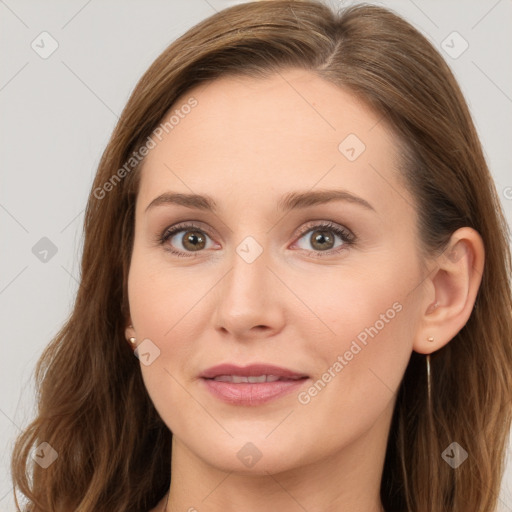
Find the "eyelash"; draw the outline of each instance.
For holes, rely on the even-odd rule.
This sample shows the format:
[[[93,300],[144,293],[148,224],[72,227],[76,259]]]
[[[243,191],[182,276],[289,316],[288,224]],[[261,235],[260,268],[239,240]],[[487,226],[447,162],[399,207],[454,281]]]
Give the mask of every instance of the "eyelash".
[[[356,242],[356,236],[348,230],[337,225],[329,221],[324,221],[301,230],[297,241],[310,231],[318,230],[318,228],[331,231],[340,237],[345,244],[337,248],[326,251],[305,251],[310,255],[317,257],[331,256],[345,250]],[[198,231],[207,235],[211,238],[207,231],[194,224],[181,223],[171,228],[167,228],[158,236],[156,241],[162,246],[177,233],[181,231],[193,230]],[[197,257],[200,255],[190,252],[190,255],[166,246],[165,250],[179,257]]]

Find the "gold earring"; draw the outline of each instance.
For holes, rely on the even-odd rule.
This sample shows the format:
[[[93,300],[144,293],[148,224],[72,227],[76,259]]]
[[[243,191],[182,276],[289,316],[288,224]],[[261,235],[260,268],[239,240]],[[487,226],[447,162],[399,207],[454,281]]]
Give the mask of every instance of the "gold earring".
[[[136,338],[135,337],[132,337],[128,338],[129,343],[133,346],[135,346],[136,342]],[[133,325],[129,325],[128,328],[133,328]]]
[[[431,387],[431,373],[430,358],[430,354],[427,354],[426,359],[427,375],[427,379],[428,401],[428,405],[429,409],[430,417],[432,417],[432,408]]]
[[[427,338],[427,341],[430,342],[434,342],[434,337],[431,336]]]

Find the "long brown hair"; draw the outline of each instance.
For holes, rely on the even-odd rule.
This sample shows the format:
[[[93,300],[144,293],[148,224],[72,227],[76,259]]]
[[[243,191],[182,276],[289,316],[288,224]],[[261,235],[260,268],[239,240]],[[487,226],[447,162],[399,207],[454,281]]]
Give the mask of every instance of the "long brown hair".
[[[100,161],[86,210],[80,287],[69,319],[41,356],[35,371],[38,393],[38,415],[17,440],[12,459],[13,484],[27,499],[26,511],[137,512],[154,507],[170,486],[170,460],[172,435],[155,410],[142,381],[140,367],[124,337],[128,309],[127,280],[134,234],[134,210],[141,164],[133,157],[178,98],[194,86],[227,74],[264,78],[287,67],[300,67],[357,95],[380,115],[404,144],[402,174],[418,205],[421,250],[427,255],[440,253],[455,230],[466,225],[480,232],[485,246],[486,260],[476,305],[466,325],[449,343],[432,355],[432,418],[427,407],[425,356],[413,352],[397,395],[381,484],[381,500],[387,512],[495,512],[512,418],[512,301],[510,285],[511,264],[508,227],[465,100],[447,64],[422,34],[393,12],[377,6],[357,5],[337,13],[318,1],[275,1],[250,2],[228,8],[197,24],[168,47],[149,68],[134,89]],[[59,454],[55,462],[45,469],[32,461],[31,450],[45,441]],[[470,454],[467,460],[455,470],[442,459],[441,454],[455,440]]]

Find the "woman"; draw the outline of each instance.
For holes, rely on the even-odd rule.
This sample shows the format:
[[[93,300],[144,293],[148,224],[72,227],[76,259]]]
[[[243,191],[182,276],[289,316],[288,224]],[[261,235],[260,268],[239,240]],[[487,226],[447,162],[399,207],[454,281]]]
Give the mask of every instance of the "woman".
[[[26,511],[197,511],[262,510],[489,512],[496,510],[511,420],[512,376],[510,261],[506,225],[468,108],[453,75],[436,50],[408,23],[384,8],[360,5],[336,14],[319,2],[276,1],[248,3],[229,8],[196,25],[166,49],[141,79],[130,98],[100,162],[87,207],[81,282],[72,316],[42,356],[36,371],[40,390],[38,416],[17,441],[11,465],[15,484],[29,500]]]

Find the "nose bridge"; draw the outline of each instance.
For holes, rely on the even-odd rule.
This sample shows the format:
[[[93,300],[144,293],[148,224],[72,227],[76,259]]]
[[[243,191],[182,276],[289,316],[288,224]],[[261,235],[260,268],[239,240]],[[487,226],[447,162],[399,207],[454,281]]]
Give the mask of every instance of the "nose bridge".
[[[264,250],[263,243],[258,242],[253,236],[246,236],[234,249],[234,253],[231,259],[231,271],[226,283],[225,295],[224,299],[236,301],[239,308],[252,306],[256,307],[258,301],[264,298],[264,294],[268,292],[267,286],[269,278],[272,274],[267,267],[269,263],[268,252]]]
[[[269,255],[261,243],[252,236],[246,236],[235,248],[230,260],[230,270],[223,280],[216,302],[217,318],[217,326],[222,327],[231,332],[241,334],[256,326],[263,326],[275,328],[278,322],[279,309],[275,303],[277,299],[278,291],[274,290],[276,278],[269,269],[270,263]]]

